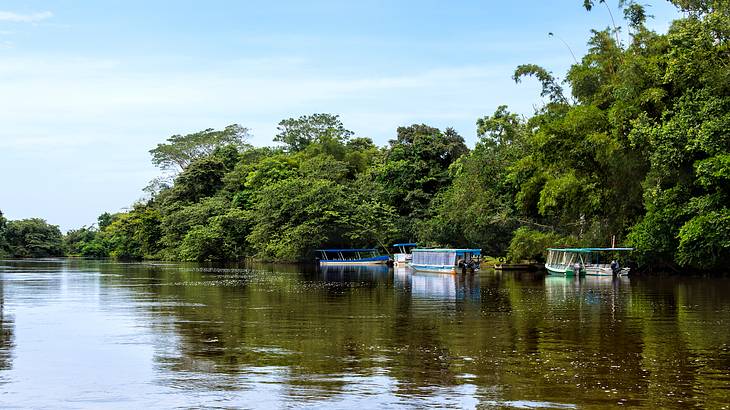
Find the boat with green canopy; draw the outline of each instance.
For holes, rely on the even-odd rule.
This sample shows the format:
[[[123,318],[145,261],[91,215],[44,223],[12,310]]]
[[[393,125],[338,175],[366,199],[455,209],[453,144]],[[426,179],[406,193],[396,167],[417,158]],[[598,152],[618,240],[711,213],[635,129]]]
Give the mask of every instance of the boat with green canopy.
[[[549,248],[547,259],[545,266],[549,274],[568,276],[584,275],[597,276],[627,275],[629,272],[629,267],[621,267],[618,255],[623,252],[629,252],[634,250],[634,248]],[[604,262],[610,259],[611,263]]]

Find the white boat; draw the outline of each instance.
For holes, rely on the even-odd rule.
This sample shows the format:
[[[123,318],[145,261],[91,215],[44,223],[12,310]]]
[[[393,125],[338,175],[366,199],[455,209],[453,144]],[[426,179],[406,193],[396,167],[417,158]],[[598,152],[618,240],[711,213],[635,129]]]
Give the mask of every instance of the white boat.
[[[621,267],[617,264],[605,263],[610,255],[615,255],[619,252],[633,251],[633,248],[549,248],[545,267],[550,274],[569,276],[583,275],[600,276],[627,275],[630,269],[626,267]]]
[[[418,245],[415,243],[399,243],[391,245],[400,252],[393,254],[394,266],[405,266],[409,264],[412,259],[412,254],[409,252]]]
[[[387,264],[389,260],[388,255],[380,255],[377,250],[378,249],[321,249],[316,251],[319,253],[318,261],[320,265],[372,265]]]
[[[481,254],[481,249],[413,249],[410,267],[417,271],[444,273],[455,273],[465,271],[469,271],[474,272],[479,270],[479,266]]]

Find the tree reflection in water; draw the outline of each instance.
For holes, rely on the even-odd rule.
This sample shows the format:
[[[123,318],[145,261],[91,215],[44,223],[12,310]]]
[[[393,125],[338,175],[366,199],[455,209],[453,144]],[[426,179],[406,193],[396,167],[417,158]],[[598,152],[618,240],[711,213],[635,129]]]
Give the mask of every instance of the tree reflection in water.
[[[14,344],[14,321],[12,315],[8,314],[5,305],[5,281],[4,278],[0,280],[0,384],[6,382],[3,371],[12,367],[12,355]],[[5,271],[4,267],[0,266],[0,274],[2,276]]]
[[[725,402],[729,375],[730,280],[722,279],[693,279],[563,278],[531,273],[485,271],[474,275],[423,274],[377,267],[327,267],[319,270],[294,266],[255,265],[237,269],[178,264],[125,264],[73,261],[62,267],[66,279],[62,287],[50,281],[5,292],[4,304],[23,290],[24,303],[35,304],[41,295],[52,300],[58,292],[79,303],[89,299],[109,315],[128,317],[136,328],[145,327],[150,335],[129,341],[152,348],[153,388],[204,405],[208,397],[226,405],[254,405],[327,404],[346,407],[369,406],[506,406],[613,405],[617,403],[654,407],[686,404],[713,408]],[[79,350],[86,347],[83,339],[77,340]],[[3,313],[3,336],[7,316]],[[112,355],[117,345],[108,345]]]

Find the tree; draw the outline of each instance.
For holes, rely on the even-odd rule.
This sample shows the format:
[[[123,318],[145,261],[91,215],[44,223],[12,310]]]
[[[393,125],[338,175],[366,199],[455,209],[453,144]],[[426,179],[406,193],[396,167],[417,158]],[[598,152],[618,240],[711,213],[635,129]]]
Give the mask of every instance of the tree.
[[[543,93],[551,99],[530,121],[533,132],[529,142],[530,151],[511,166],[508,178],[519,188],[515,199],[524,217],[542,218],[544,223],[587,243],[604,245],[613,233],[634,245],[641,262],[656,266],[674,265],[687,269],[720,269],[730,250],[727,239],[728,191],[728,150],[730,146],[730,84],[727,45],[730,40],[730,7],[727,2],[708,0],[673,1],[689,15],[675,21],[665,36],[653,33],[644,26],[647,15],[642,6],[632,1],[619,1],[631,30],[632,41],[625,48],[618,37],[618,27],[592,32],[588,53],[569,70],[566,83],[571,87],[574,103],[566,104],[552,75],[540,67],[529,65],[519,67],[514,76],[535,75],[543,84]],[[595,2],[586,0],[584,6],[589,10]]]
[[[109,256],[117,259],[128,260],[136,260],[141,259],[145,256],[142,250],[142,244],[137,235],[138,225],[138,221],[132,213],[120,213],[114,220],[104,231],[104,236],[109,244]]]
[[[348,198],[344,187],[331,180],[317,179],[289,178],[263,188],[252,214],[254,225],[248,239],[260,256],[289,261],[295,261],[311,255],[315,248],[330,245],[344,246],[346,242],[343,238],[347,227],[347,217],[351,211],[352,203]]]
[[[97,219],[98,225],[98,230],[103,230],[110,225],[113,221],[114,216],[107,212],[103,212]]]
[[[281,154],[260,157],[254,163],[240,163],[230,172],[224,177],[225,189],[233,194],[233,205],[238,208],[243,209],[252,209],[257,197],[263,188],[282,180],[298,175],[298,169],[299,165],[297,161],[289,156]]]
[[[182,202],[195,202],[202,198],[212,196],[220,190],[223,186],[223,178],[226,172],[226,167],[224,163],[217,158],[211,156],[197,159],[176,178],[174,187],[172,189],[172,194],[175,199]]]
[[[84,250],[87,247],[96,239],[97,230],[84,226],[80,227],[82,228],[68,231],[64,236],[64,247],[67,255],[76,256],[86,256]]]
[[[11,221],[7,223],[5,236],[7,241],[9,253],[12,257],[34,258],[63,256],[64,252],[63,245],[63,238],[58,226],[48,224],[45,220],[38,218],[27,219]]]
[[[217,196],[202,199],[198,202],[190,204],[181,204],[177,202],[173,203],[169,208],[164,209],[164,214],[161,214],[160,228],[162,236],[161,241],[162,250],[160,255],[169,259],[177,259],[181,256],[179,248],[188,232],[195,226],[204,226],[208,225],[211,218],[216,216],[225,214],[230,207],[230,203],[227,199]]]
[[[555,77],[547,70],[535,64],[526,64],[518,66],[513,75],[513,79],[516,83],[520,83],[523,77],[533,76],[537,78],[542,87],[541,96],[548,97],[552,103],[568,104],[567,98],[563,95],[563,89]]]
[[[480,140],[474,149],[451,165],[449,170],[453,179],[452,184],[435,197],[428,217],[419,225],[419,240],[426,243],[445,244],[461,247],[476,247],[491,255],[500,255],[505,253],[513,231],[519,226],[519,216],[514,206],[513,199],[516,190],[507,178],[509,167],[527,152],[526,142],[530,136],[530,131],[526,123],[515,114],[509,112],[505,106],[500,106],[493,115],[482,118],[477,121],[478,133]]]
[[[353,133],[345,128],[340,120],[338,115],[321,113],[305,116],[301,116],[297,119],[293,118],[286,119],[281,121],[278,126],[278,132],[274,139],[274,141],[283,143],[287,152],[297,152],[304,149],[313,142],[328,138],[341,143],[346,143]]]
[[[0,256],[5,255],[9,251],[6,236],[7,220],[0,209]]]
[[[468,151],[463,138],[450,128],[443,132],[436,128],[423,124],[397,128],[397,139],[390,141],[390,145],[382,162],[373,167],[371,174],[380,190],[379,194],[383,202],[394,207],[402,218],[398,220],[400,234],[405,238],[415,238],[417,222],[425,217],[432,198],[451,183],[451,176],[448,170],[451,164]]]
[[[249,251],[245,237],[250,233],[250,212],[237,209],[231,209],[225,214],[210,218],[207,224],[193,226],[184,237],[180,246],[180,259],[191,261],[234,261],[244,259]]]
[[[226,126],[223,130],[208,129],[198,132],[185,135],[174,135],[168,138],[166,143],[158,144],[156,148],[149,151],[152,156],[152,163],[165,170],[175,170],[180,171],[184,170],[196,160],[209,155],[227,146],[232,146],[238,149],[248,148],[246,141],[249,137],[248,129],[236,124]]]
[[[575,239],[561,236],[554,232],[543,232],[525,227],[521,227],[514,232],[514,236],[510,242],[509,249],[507,255],[507,260],[511,262],[532,261],[544,262],[546,254],[547,248],[559,246],[577,246],[578,244]]]

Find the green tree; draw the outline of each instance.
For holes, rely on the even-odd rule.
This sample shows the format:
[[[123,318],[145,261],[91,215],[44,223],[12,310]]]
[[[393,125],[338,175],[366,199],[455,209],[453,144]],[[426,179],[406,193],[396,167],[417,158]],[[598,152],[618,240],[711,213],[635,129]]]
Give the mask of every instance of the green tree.
[[[128,260],[136,260],[141,259],[145,256],[142,251],[142,244],[137,234],[138,222],[137,218],[131,213],[120,213],[114,220],[105,230],[104,235],[109,247],[109,256],[117,259]]]
[[[9,250],[7,240],[6,238],[7,220],[0,209],[0,256],[7,254]]]
[[[103,212],[97,219],[98,224],[97,225],[99,230],[103,230],[110,225],[113,221],[113,215],[107,212]]]
[[[296,261],[311,255],[313,250],[321,246],[334,245],[345,246],[344,234],[347,224],[346,219],[351,209],[352,204],[346,196],[346,189],[332,180],[316,179],[289,178],[263,188],[260,196],[252,215],[254,225],[248,239],[259,255],[280,260]]]
[[[211,155],[217,150],[227,146],[231,146],[242,149],[248,147],[246,141],[249,137],[248,129],[236,124],[232,124],[221,130],[207,129],[199,132],[183,135],[174,135],[168,138],[166,143],[158,144],[156,148],[149,151],[152,156],[152,163],[165,170],[184,170],[197,159]]]
[[[211,156],[198,159],[193,162],[181,173],[176,177],[172,192],[173,198],[178,201],[191,203],[199,200],[203,198],[212,196],[218,192],[224,185],[223,179],[226,172],[226,167],[223,161],[217,158]]]
[[[233,206],[243,209],[252,209],[253,205],[256,201],[256,197],[261,191],[265,187],[285,179],[297,176],[299,165],[297,161],[289,156],[282,154],[277,154],[262,157],[253,162],[240,162],[232,171],[225,175],[224,180],[225,189],[232,194],[233,201],[232,202]]]
[[[453,183],[436,197],[430,215],[421,225],[419,231],[419,240],[423,242],[461,247],[476,247],[491,255],[501,255],[505,253],[513,230],[519,226],[520,215],[514,209],[513,198],[516,191],[507,178],[509,167],[527,152],[526,144],[530,131],[526,123],[515,114],[509,112],[505,106],[500,106],[493,115],[482,118],[477,121],[478,133],[480,139],[473,151],[453,163],[450,168],[453,179]]]
[[[192,261],[231,261],[242,260],[247,256],[249,251],[246,238],[250,231],[251,219],[248,211],[232,209],[225,214],[210,218],[207,224],[193,226],[186,234],[180,246],[180,259]]]
[[[63,241],[63,237],[57,225],[49,225],[45,220],[38,218],[9,221],[6,226],[5,233],[9,254],[14,257],[33,258],[63,256],[64,252]]]
[[[379,195],[385,203],[394,207],[400,216],[398,231],[402,237],[411,239],[416,237],[416,224],[426,216],[432,198],[451,183],[449,166],[468,151],[463,138],[450,128],[443,132],[436,128],[425,125],[413,125],[408,127],[399,127],[397,131],[397,139],[390,141],[390,146],[381,162],[374,165],[370,173],[379,188]]]
[[[82,226],[81,228],[68,231],[63,237],[66,254],[72,256],[88,256],[84,254],[84,248],[85,248],[96,239],[97,231],[93,228]]]
[[[532,261],[544,262],[548,247],[557,247],[576,246],[580,245],[575,239],[568,237],[564,237],[554,232],[545,232],[539,231],[525,227],[521,227],[515,231],[513,236],[510,242],[507,254],[507,260],[511,262]]]
[[[115,215],[113,222],[98,234],[95,239],[82,249],[89,256],[100,256],[105,253],[114,258],[133,260],[158,257],[162,247],[162,238],[161,217],[158,210],[143,204],[136,204],[130,212]]]
[[[322,140],[326,138],[342,143],[346,143],[353,133],[345,128],[337,115],[322,113],[315,114],[282,120],[278,126],[278,132],[274,139],[277,142],[283,143],[287,152],[297,152],[303,150],[311,143]]]
[[[225,214],[230,206],[230,202],[224,198],[215,196],[203,199],[199,202],[191,204],[182,204],[176,203],[171,207],[165,209],[165,213],[161,215],[160,228],[162,236],[160,240],[162,249],[161,256],[167,259],[179,259],[180,255],[180,246],[184,238],[193,227],[198,226],[208,226],[210,218]]]

